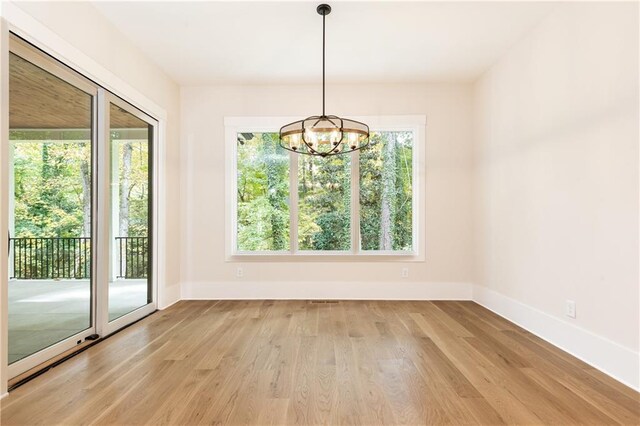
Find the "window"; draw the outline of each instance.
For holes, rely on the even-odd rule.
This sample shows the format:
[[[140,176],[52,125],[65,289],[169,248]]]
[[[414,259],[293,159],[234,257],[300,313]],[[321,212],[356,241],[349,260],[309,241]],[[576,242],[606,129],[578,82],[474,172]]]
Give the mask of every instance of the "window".
[[[418,211],[419,181],[423,176],[416,152],[423,152],[421,146],[424,142],[424,117],[386,117],[361,120],[371,122],[371,144],[367,149],[349,154],[322,158],[292,153],[280,148],[277,130],[279,124],[287,120],[282,118],[229,118],[225,120],[227,139],[231,149],[227,150],[228,171],[227,177],[229,225],[228,252],[229,256],[264,255],[355,255],[359,256],[396,254],[415,257],[420,251],[417,231],[423,221],[423,212]]]

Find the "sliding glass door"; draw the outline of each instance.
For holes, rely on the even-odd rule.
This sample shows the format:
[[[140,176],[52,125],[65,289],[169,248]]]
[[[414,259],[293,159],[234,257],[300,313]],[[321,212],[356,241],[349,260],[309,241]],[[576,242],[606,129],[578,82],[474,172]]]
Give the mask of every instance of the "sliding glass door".
[[[94,198],[95,133],[94,129],[97,89],[69,70],[14,39],[9,59],[10,114],[9,147],[11,154],[10,174],[8,326],[9,330],[9,362],[15,371],[27,370],[56,354],[69,349],[95,333],[93,268]]]
[[[156,310],[153,246],[154,141],[157,134],[157,122],[149,116],[20,39],[12,35],[9,58],[9,152],[9,286],[8,290],[9,342],[9,375],[13,377],[42,368],[52,358],[74,350],[87,342],[106,335]]]
[[[109,235],[109,278],[107,307],[109,324],[122,322],[122,318],[145,315],[150,311],[155,309],[153,290],[152,222],[153,180],[153,144],[155,121],[140,111],[115,96],[107,95],[108,109],[108,133],[107,148],[109,159]]]

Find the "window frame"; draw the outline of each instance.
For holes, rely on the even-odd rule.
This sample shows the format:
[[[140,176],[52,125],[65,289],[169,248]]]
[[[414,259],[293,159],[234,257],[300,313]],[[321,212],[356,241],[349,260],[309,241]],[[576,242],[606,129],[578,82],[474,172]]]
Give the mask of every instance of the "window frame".
[[[298,249],[298,182],[297,178],[299,154],[288,152],[289,160],[289,242],[290,246],[289,250],[268,251],[243,251],[237,249],[237,133],[256,133],[279,132],[282,123],[296,121],[296,117],[225,117],[225,186],[226,216],[225,245],[226,261],[314,261],[425,261],[425,206],[424,201],[425,189],[425,151],[426,115],[402,115],[398,116],[357,116],[351,118],[368,123],[372,132],[385,131],[409,131],[413,133],[412,178],[412,251],[376,250],[361,250],[359,212],[360,205],[359,150],[346,155],[351,156],[351,224],[351,249],[344,251],[319,251]]]

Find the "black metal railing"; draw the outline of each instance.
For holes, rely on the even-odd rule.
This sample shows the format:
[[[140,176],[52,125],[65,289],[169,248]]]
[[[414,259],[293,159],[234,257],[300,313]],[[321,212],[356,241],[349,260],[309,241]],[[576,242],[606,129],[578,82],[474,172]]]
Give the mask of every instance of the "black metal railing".
[[[53,238],[9,238],[9,244],[10,262],[12,266],[11,279],[89,279],[91,275],[91,237],[63,238]],[[116,278],[135,279],[143,279],[148,277],[148,237],[115,237],[116,247],[115,246],[117,267]]]
[[[117,278],[136,279],[148,278],[148,237],[116,237],[116,248],[119,260],[119,265]]]
[[[91,239],[87,237],[77,238],[9,238],[9,245],[12,256],[12,279],[88,279],[91,275]]]

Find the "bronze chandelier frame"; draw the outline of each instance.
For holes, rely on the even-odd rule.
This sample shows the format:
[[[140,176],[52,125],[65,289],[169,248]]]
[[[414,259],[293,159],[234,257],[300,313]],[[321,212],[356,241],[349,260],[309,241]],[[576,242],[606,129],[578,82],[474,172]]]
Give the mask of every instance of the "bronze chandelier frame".
[[[353,152],[367,147],[370,142],[370,133],[368,125],[359,121],[326,114],[325,109],[325,21],[326,17],[331,11],[331,7],[326,4],[320,4],[316,10],[322,17],[322,29],[323,33],[322,50],[322,114],[289,123],[281,127],[279,134],[280,147],[292,152],[323,157]],[[307,132],[313,132],[319,134],[339,136],[340,139],[316,141],[317,145],[313,141],[307,140]],[[301,144],[291,146],[285,139],[300,137]],[[328,146],[325,150],[319,149],[321,144]],[[344,142],[345,134],[349,135],[348,140]]]

